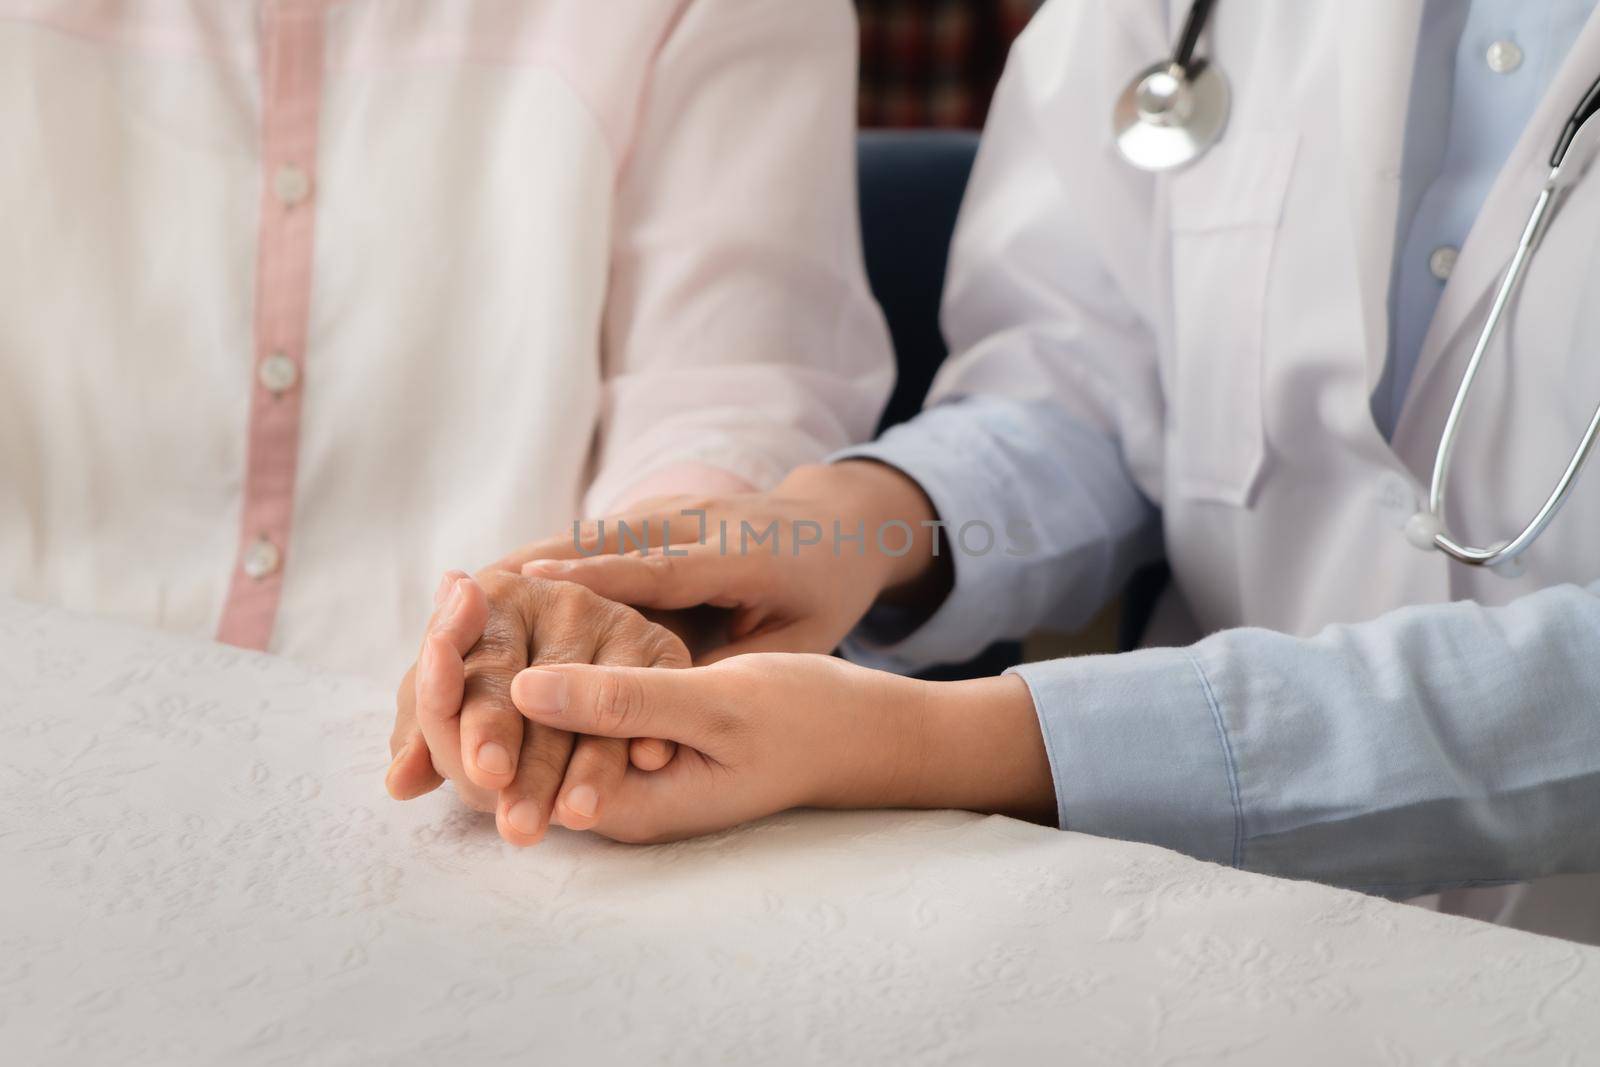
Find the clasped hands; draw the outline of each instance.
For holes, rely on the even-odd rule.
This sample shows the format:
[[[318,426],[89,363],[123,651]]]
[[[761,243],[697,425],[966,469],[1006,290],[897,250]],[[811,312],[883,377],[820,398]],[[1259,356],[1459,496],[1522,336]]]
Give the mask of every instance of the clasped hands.
[[[896,471],[866,462],[832,467],[802,468],[774,492],[706,501],[659,501],[624,519],[632,530],[671,531],[674,549],[621,554],[616,522],[530,545],[474,576],[452,571],[441,581],[417,663],[399,686],[387,789],[398,800],[417,798],[449,779],[464,803],[495,816],[500,834],[513,845],[535,845],[553,823],[627,842],[663,841],[707,833],[794,807],[957,807],[1043,818],[1053,813],[1053,791],[1031,701],[1018,678],[935,684],[862,668],[828,656],[873,604],[893,592],[925,600],[931,545],[897,557],[878,552],[791,551],[783,533],[817,516],[925,515],[930,509],[919,489]],[[680,518],[684,511],[699,512],[713,529],[725,521],[778,528],[782,551],[727,552]]]

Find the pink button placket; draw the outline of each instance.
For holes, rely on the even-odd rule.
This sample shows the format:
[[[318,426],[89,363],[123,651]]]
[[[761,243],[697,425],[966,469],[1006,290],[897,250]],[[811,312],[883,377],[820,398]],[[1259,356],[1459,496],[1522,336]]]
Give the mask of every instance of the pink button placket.
[[[291,564],[290,539],[299,439],[314,246],[316,152],[323,77],[323,0],[268,0],[261,10],[262,170],[252,365],[246,369],[252,384],[245,479],[238,552],[217,635],[221,642],[256,649],[267,648],[280,602],[285,568]]]

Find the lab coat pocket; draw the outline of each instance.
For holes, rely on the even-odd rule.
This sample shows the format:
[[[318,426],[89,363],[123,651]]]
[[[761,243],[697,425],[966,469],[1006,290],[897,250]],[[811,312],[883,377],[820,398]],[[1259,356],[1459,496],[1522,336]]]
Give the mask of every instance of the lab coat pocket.
[[[1259,133],[1231,132],[1221,145],[1191,169],[1172,176],[1170,190],[1174,318],[1173,357],[1168,367],[1170,435],[1168,441],[1170,487],[1177,496],[1248,507],[1266,459],[1263,410],[1264,332],[1271,267],[1284,201],[1295,159],[1297,138],[1292,132]]]

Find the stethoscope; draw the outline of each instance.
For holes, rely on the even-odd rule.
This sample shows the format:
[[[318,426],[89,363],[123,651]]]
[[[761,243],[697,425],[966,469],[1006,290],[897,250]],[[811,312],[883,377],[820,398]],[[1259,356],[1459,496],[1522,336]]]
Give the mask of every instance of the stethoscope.
[[[1550,169],[1474,347],[1448,415],[1435,456],[1427,505],[1406,523],[1406,538],[1420,549],[1437,550],[1465,564],[1490,567],[1511,578],[1522,572],[1522,555],[1544,531],[1568,499],[1600,436],[1600,405],[1595,410],[1578,445],[1552,491],[1531,521],[1513,538],[1484,548],[1467,545],[1450,535],[1443,522],[1448,475],[1465,408],[1487,350],[1565,193],[1582,177],[1600,148],[1600,81],[1595,80],[1571,114],[1550,157]],[[1134,167],[1153,172],[1175,170],[1196,161],[1220,140],[1228,120],[1231,91],[1216,64],[1193,53],[1214,9],[1215,0],[1195,0],[1188,12],[1173,56],[1140,71],[1115,103],[1113,125],[1118,151]]]

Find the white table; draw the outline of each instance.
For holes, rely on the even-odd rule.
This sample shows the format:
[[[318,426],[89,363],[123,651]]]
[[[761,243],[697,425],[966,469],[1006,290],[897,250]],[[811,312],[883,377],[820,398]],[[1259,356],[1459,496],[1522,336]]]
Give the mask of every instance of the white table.
[[[1593,1062],[1600,1057],[1600,952],[1320,887],[1241,874],[1160,851],[966,814],[795,814],[700,841],[643,850],[559,832],[541,848],[516,852],[445,793],[400,806],[382,793],[390,699],[384,688],[222,648],[0,600],[0,1059],[17,1064],[687,1063],[882,1062],[1265,1063]]]

